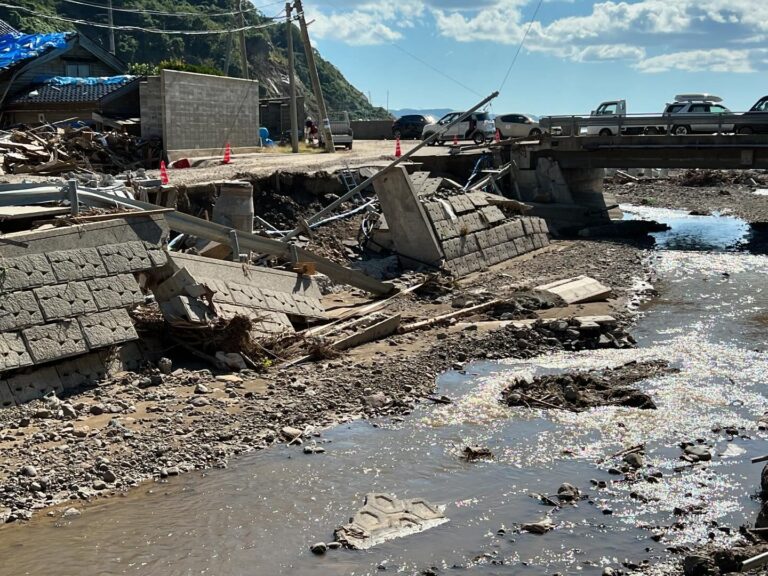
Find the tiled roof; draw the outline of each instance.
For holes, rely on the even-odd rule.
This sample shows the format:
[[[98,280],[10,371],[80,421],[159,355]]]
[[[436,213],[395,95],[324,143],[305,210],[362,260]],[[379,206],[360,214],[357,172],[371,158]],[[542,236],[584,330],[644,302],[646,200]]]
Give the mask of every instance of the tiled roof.
[[[41,103],[49,104],[54,103],[94,103],[131,83],[137,79],[127,79],[126,81],[117,83],[107,83],[60,85],[42,84],[35,87],[31,90],[17,96],[10,101],[9,105]]]
[[[77,33],[67,32],[59,32],[44,34],[23,34],[15,32],[0,33],[0,70],[4,70],[28,60],[42,55],[51,50],[65,47],[69,39]]]
[[[0,19],[0,35],[4,34],[17,33],[19,32],[15,29],[9,24],[3,20]]]

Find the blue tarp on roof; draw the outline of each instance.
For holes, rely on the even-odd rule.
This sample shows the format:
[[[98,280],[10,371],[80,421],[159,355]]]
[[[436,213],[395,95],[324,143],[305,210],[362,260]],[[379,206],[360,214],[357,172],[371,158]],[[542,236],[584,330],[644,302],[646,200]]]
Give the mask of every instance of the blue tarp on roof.
[[[0,70],[6,69],[27,59],[39,56],[51,49],[61,48],[65,46],[68,38],[74,33],[71,32],[59,32],[46,34],[30,34],[12,33],[0,35]]]
[[[43,83],[48,85],[57,86],[68,86],[72,85],[83,86],[108,85],[113,85],[126,83],[136,78],[138,76],[128,75],[120,75],[108,77],[73,77],[57,76],[46,79]]]

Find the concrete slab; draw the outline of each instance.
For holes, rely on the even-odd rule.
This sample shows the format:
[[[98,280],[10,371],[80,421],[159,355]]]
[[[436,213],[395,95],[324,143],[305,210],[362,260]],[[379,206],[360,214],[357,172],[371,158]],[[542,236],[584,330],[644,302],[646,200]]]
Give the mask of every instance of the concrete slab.
[[[33,325],[43,323],[43,315],[34,294],[30,291],[20,291],[0,296],[0,331],[8,331],[21,329]]]
[[[93,296],[93,299],[99,311],[104,311],[116,308],[129,308],[144,302],[144,297],[138,284],[132,274],[125,274],[104,278],[99,278],[88,281],[88,286]]]
[[[578,276],[578,277],[566,279],[535,287],[536,289],[546,291],[555,294],[563,299],[566,303],[571,304],[601,301],[607,299],[612,293],[611,289],[592,278],[585,276]]]
[[[96,248],[85,248],[81,249],[48,252],[47,256],[58,282],[67,282],[107,276],[107,270],[101,256]]]
[[[0,380],[0,408],[7,408],[12,407],[18,405],[10,389],[6,380]]]
[[[138,337],[128,312],[122,308],[83,316],[78,319],[89,348],[93,350],[137,339]]]
[[[23,338],[30,355],[35,364],[44,363],[89,352],[83,333],[77,320],[69,319],[54,323],[28,328],[22,331]],[[8,332],[2,335],[7,336]]]
[[[4,332],[0,334],[0,372],[24,367],[32,365],[33,361],[20,332]]]
[[[105,263],[107,272],[111,275],[143,271],[154,267],[143,242],[139,241],[132,241],[119,244],[111,244],[97,248]]]
[[[5,271],[5,279],[2,286],[4,290],[10,291],[38,287],[46,284],[55,283],[57,280],[52,268],[48,260],[44,254],[30,254],[28,255],[4,259],[2,262],[2,267]]]
[[[106,376],[107,371],[101,355],[103,353],[95,352],[76,358],[58,363],[55,367],[56,372],[64,390],[71,390],[83,385],[95,385]]]
[[[34,296],[36,297],[43,315],[46,321],[59,320],[97,311],[97,307],[86,282],[68,282],[70,283],[45,286],[34,289]]]
[[[59,395],[64,391],[58,375],[55,369],[51,367],[46,367],[37,369],[29,373],[23,374],[15,374],[7,379],[8,385],[17,403],[22,404],[41,398],[52,391]]]
[[[400,500],[389,494],[371,493],[366,496],[363,508],[352,517],[349,523],[337,529],[334,534],[336,541],[347,547],[360,550],[367,549],[389,540],[417,533],[440,525],[449,521],[444,515],[444,506],[438,506],[421,499]]]
[[[333,347],[339,350],[343,350],[384,338],[393,334],[398,330],[401,322],[401,317],[399,314],[390,317],[341,340],[334,343]]]

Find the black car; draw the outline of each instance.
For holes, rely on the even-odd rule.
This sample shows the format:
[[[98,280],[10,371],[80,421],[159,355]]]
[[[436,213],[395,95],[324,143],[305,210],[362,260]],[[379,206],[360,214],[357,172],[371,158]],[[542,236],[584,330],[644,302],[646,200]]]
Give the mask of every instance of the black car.
[[[764,96],[747,112],[743,114],[741,118],[734,124],[734,133],[747,135],[754,134],[768,134],[768,96]]]
[[[423,129],[426,124],[434,123],[434,119],[428,116],[422,115],[405,115],[396,120],[393,124],[392,129],[392,133],[393,137],[421,139]]]

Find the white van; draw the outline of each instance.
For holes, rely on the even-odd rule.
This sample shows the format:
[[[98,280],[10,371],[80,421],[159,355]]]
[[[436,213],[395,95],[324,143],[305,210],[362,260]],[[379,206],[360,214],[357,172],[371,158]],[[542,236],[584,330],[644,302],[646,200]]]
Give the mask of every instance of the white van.
[[[475,112],[464,120],[446,129],[449,124],[462,116],[465,112],[450,112],[435,123],[426,125],[422,132],[422,141],[437,133],[441,135],[433,142],[442,145],[447,141],[460,140],[471,140],[478,144],[493,138],[495,134],[495,126],[488,113],[484,112]]]

